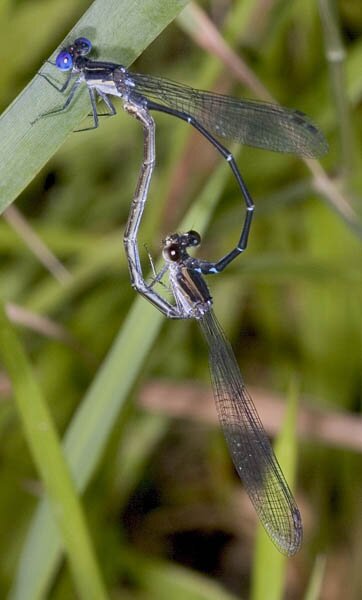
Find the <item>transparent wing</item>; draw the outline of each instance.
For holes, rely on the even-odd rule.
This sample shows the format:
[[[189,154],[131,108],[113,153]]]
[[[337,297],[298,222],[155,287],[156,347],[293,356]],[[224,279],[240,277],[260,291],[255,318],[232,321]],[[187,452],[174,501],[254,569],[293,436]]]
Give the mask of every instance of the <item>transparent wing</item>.
[[[301,516],[293,496],[288,486],[251,398],[246,389],[232,349],[214,314],[211,310],[198,320],[209,347],[211,376],[218,415],[235,467],[243,483],[263,525],[273,542],[282,553],[291,556],[297,552],[302,542],[302,525]]]
[[[135,83],[135,91],[168,107],[195,117],[202,125],[216,136],[230,139],[251,146],[276,151],[301,155],[309,157],[316,157],[325,154],[328,149],[328,145],[322,133],[314,123],[303,113],[297,110],[291,110],[274,104],[243,99],[239,99],[210,92],[198,90],[161,78],[135,73],[130,73],[130,79]]]

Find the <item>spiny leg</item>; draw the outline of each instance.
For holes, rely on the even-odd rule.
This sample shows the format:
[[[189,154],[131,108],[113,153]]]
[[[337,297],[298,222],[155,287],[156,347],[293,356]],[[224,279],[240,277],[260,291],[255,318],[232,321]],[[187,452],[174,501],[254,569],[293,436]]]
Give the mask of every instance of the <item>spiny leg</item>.
[[[74,132],[79,132],[92,130],[98,128],[99,124],[99,122],[96,104],[95,90],[93,88],[89,87],[88,86],[88,90],[91,104],[92,110],[91,116],[93,116],[94,126],[90,127],[74,130]]]
[[[98,117],[108,116],[112,116],[116,115],[116,110],[112,102],[108,96],[102,91],[98,89],[97,91],[99,95],[100,96],[107,107],[109,112],[107,113],[98,113]]]
[[[45,74],[41,72],[38,72],[38,75],[47,81],[48,85],[49,84],[55,89],[59,92],[62,93],[67,89],[72,78],[78,74],[70,72],[65,82],[59,87]],[[53,65],[55,65],[55,63],[51,63],[50,61],[46,61]]]
[[[46,112],[38,116],[32,123],[33,124],[42,118],[47,116],[65,112],[68,108],[73,99],[76,92],[82,81],[79,77],[74,83],[65,102],[63,106],[57,109],[55,109],[51,111]]]

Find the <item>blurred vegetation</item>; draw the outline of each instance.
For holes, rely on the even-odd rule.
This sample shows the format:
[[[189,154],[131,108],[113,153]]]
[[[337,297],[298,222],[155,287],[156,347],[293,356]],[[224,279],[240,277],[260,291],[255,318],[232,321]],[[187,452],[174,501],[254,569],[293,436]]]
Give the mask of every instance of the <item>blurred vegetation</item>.
[[[0,223],[1,299],[32,312],[17,329],[60,436],[67,432],[67,454],[78,490],[87,487],[82,500],[103,577],[111,598],[247,598],[251,596],[255,519],[229,461],[220,431],[194,416],[181,420],[139,406],[138,399],[152,381],[209,386],[207,355],[195,323],[167,322],[131,290],[121,238],[136,182],[142,148],[141,128],[119,108],[117,117],[102,120],[98,130],[71,135],[17,199],[16,206],[31,227],[68,270],[58,281],[41,263],[10,216]],[[265,395],[284,394],[296,382],[303,405],[330,411],[360,416],[362,343],[361,314],[362,253],[361,248],[362,140],[362,16],[359,0],[341,0],[337,7],[323,0],[259,2],[244,0],[212,0],[199,3],[230,45],[281,103],[307,112],[326,134],[331,150],[322,162],[335,188],[355,212],[350,215],[327,194],[317,193],[309,169],[297,158],[246,148],[238,150],[238,163],[257,206],[247,252],[227,272],[210,281],[217,314],[234,347],[247,383],[263,388]],[[351,451],[348,430],[338,448],[310,424],[313,440],[298,439],[298,474],[295,487],[305,526],[305,540],[300,554],[289,561],[283,576],[286,598],[360,599],[362,591],[361,447]],[[239,192],[232,177],[203,140],[185,124],[157,113],[157,164],[140,240],[156,258],[163,235],[177,229],[186,212],[189,216],[184,226],[203,231],[211,218],[199,255],[211,260],[224,254],[238,237],[242,219]],[[58,535],[48,524],[47,507],[37,508],[43,488],[26,443],[5,369],[0,380],[1,491],[0,498],[0,596],[5,598],[13,583],[37,567],[50,598],[77,598],[67,562],[55,560],[42,569],[46,556],[57,556]],[[21,91],[91,3],[84,0],[4,2],[1,10],[1,103],[3,110]],[[131,68],[160,75],[202,88],[221,89],[238,96],[253,96],[215,56],[200,47],[188,32],[204,33],[192,9],[166,28]],[[40,332],[33,313],[48,317],[60,327],[53,336],[49,321]],[[327,59],[341,57],[339,64]]]

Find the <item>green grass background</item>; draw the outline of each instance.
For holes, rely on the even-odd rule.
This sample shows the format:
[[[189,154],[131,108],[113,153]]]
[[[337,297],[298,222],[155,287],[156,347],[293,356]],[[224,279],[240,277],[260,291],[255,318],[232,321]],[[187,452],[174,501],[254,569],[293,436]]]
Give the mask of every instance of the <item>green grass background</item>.
[[[332,21],[326,20],[325,2],[277,1],[267,11],[258,1],[200,2],[224,37],[281,103],[307,111],[326,133],[331,150],[321,163],[357,214],[351,225],[325,198],[315,193],[308,168],[296,158],[245,148],[238,151],[238,163],[257,205],[248,250],[227,272],[210,281],[217,314],[233,344],[246,381],[289,399],[289,413],[280,441],[280,455],[291,482],[293,478],[305,525],[305,539],[301,554],[289,561],[279,558],[270,544],[259,540],[254,554],[254,516],[232,469],[220,432],[196,417],[182,421],[139,408],[138,399],[148,383],[156,381],[209,386],[207,355],[195,324],[168,322],[130,289],[121,236],[136,182],[142,148],[141,127],[121,111],[112,119],[103,119],[99,130],[71,135],[88,110],[87,95],[81,93],[67,115],[45,119],[30,127],[33,117],[62,103],[60,96],[35,74],[66,36],[90,35],[100,57],[133,65],[134,70],[161,75],[201,88],[222,88],[238,96],[252,95],[220,62],[188,36],[196,15],[190,11],[164,29],[187,2],[140,2],[41,0],[25,2],[4,2],[0,10],[1,81],[0,102],[5,112],[0,119],[0,204],[4,208],[14,201],[28,223],[70,272],[61,283],[51,275],[5,219],[0,224],[0,298],[52,319],[73,336],[65,342],[21,326],[12,329],[3,315],[0,325],[0,358],[3,366],[0,391],[0,596],[24,599],[90,597],[84,582],[93,581],[93,597],[128,598],[266,598],[361,598],[362,514],[361,452],[346,449],[323,442],[296,439],[293,434],[297,396],[306,404],[323,410],[361,413],[361,244],[359,232],[361,176],[362,17],[358,0],[341,1]],[[242,216],[239,193],[226,165],[217,163],[213,151],[185,124],[157,114],[157,164],[140,239],[156,258],[163,235],[189,226],[206,234],[199,255],[210,260],[224,254],[238,238]],[[340,36],[346,56],[340,68],[331,67],[326,58],[325,28],[335,50]],[[63,455],[56,436],[63,440]]]

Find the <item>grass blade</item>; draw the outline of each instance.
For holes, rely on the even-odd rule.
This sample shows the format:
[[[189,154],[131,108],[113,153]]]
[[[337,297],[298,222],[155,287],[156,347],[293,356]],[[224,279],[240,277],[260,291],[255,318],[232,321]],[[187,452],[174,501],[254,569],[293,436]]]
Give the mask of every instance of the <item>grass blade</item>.
[[[322,589],[326,566],[326,555],[320,555],[316,557],[315,562],[311,576],[309,581],[307,590],[304,597],[304,600],[318,600],[322,595]]]
[[[92,598],[100,600],[107,597],[87,529],[81,506],[62,451],[60,442],[45,401],[41,393],[20,342],[5,315],[4,307],[0,305],[0,356],[12,381],[15,402],[27,442],[46,491],[48,505],[67,554],[79,597],[85,600]],[[22,597],[29,597],[26,592]]]
[[[149,600],[169,600],[170,597],[173,600],[236,600],[236,596],[223,590],[221,586],[200,574],[166,561],[151,559],[132,550],[132,548],[127,547],[122,554],[122,562],[127,568],[128,575],[144,592]]]
[[[65,99],[42,78],[36,75],[24,90],[12,103],[0,118],[0,138],[2,142],[0,150],[0,213],[4,210],[21,192],[30,182],[61,145],[69,134],[89,111],[89,99],[86,88],[80,91],[70,110],[56,117],[44,118],[31,125],[40,114],[62,105]],[[82,35],[90,37],[95,47],[102,47],[102,57],[111,59],[127,66],[149,45],[187,3],[187,0],[170,0],[166,3],[161,0],[150,0],[146,3],[141,0],[96,0],[68,35],[68,41]]]
[[[253,573],[252,600],[264,600],[266,597],[269,600],[280,600],[283,596],[287,558],[279,553],[273,545],[259,524],[258,528],[254,566]],[[293,489],[296,469],[297,447],[297,441],[295,433],[297,409],[297,393],[294,385],[290,392],[287,410],[282,430],[275,445],[275,451],[281,466],[289,485]]]

